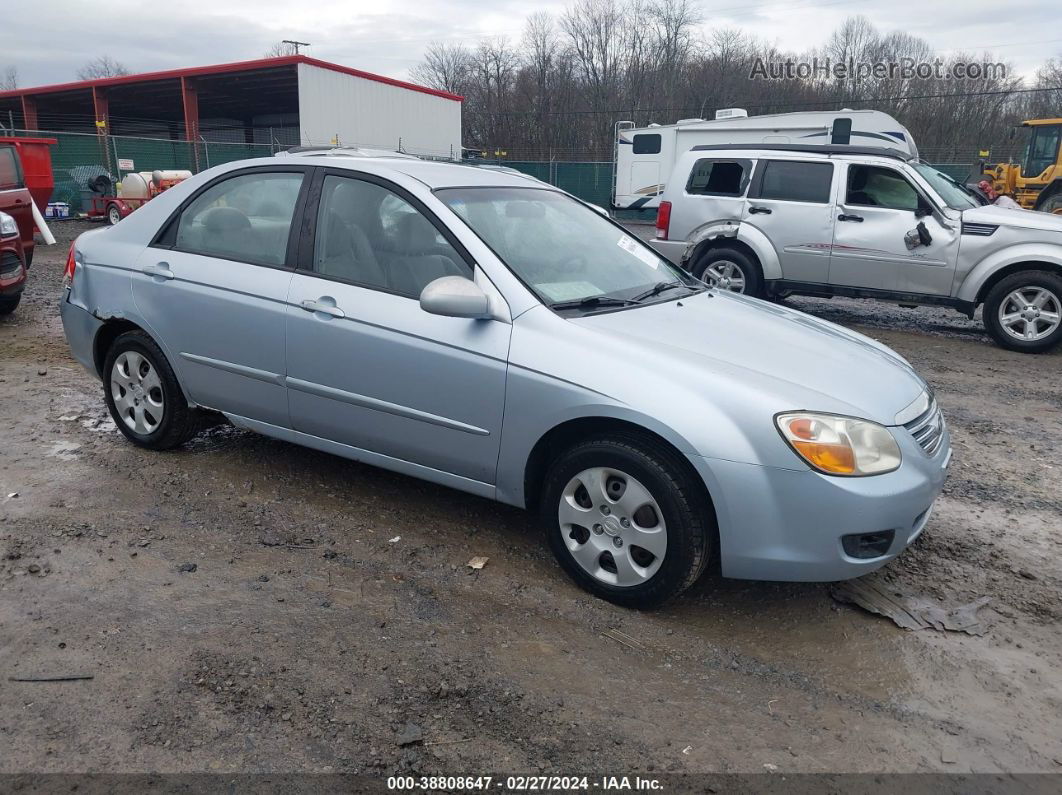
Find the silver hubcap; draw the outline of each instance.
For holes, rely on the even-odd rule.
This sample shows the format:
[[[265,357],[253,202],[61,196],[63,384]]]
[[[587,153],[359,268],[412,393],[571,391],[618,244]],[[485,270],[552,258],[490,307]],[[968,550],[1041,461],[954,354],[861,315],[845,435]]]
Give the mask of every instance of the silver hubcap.
[[[667,533],[662,511],[650,492],[636,479],[618,470],[598,467],[582,471],[571,479],[563,491],[558,508],[558,518],[562,537],[574,559],[590,575],[604,583],[624,587],[639,585],[650,579],[660,568],[666,551]]]
[[[116,225],[121,219],[120,213],[117,208],[112,206],[109,210],[109,220],[112,225]]]
[[[1023,341],[1034,341],[1042,339],[1053,333],[1062,321],[1062,303],[1057,295],[1044,288],[1033,286],[1019,289],[1009,293],[999,306],[999,322],[1009,335]]]
[[[702,281],[717,289],[743,293],[746,286],[745,274],[739,265],[729,260],[718,260],[707,267],[702,275]]]
[[[164,413],[164,398],[160,379],[148,359],[135,351],[125,351],[116,359],[111,372],[110,386],[113,400],[118,413],[127,427],[139,434],[149,434],[158,428]]]

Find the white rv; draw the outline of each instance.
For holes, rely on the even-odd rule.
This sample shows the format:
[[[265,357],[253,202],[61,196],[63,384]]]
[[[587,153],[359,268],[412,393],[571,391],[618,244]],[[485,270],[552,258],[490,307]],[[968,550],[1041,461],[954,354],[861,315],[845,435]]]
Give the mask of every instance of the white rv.
[[[616,126],[615,165],[612,202],[615,209],[655,208],[664,189],[664,182],[671,173],[677,159],[694,146],[709,144],[751,144],[764,143],[787,144],[851,144],[855,146],[895,149],[911,156],[917,156],[917,149],[910,132],[888,114],[872,110],[849,110],[776,114],[749,117],[745,110],[735,108],[717,111],[715,120],[685,119],[673,124],[635,128],[632,122],[618,122]]]

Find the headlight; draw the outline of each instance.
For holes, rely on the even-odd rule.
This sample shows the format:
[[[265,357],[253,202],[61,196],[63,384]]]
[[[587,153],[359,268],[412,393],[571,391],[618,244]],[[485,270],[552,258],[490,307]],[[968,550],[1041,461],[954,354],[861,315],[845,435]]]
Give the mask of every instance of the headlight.
[[[897,469],[901,462],[901,453],[893,436],[884,426],[865,420],[841,416],[803,412],[791,412],[777,415],[775,419],[780,432],[792,449],[816,470],[830,475],[862,476],[886,473]]]
[[[0,211],[0,237],[6,237],[19,234],[19,230],[15,219],[10,215]]]

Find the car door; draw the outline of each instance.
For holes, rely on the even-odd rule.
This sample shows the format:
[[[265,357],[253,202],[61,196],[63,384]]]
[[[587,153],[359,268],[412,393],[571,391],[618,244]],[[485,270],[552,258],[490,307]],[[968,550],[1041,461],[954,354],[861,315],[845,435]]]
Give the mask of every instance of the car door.
[[[313,227],[289,291],[287,314],[288,385],[292,426],[296,431],[368,451],[371,462],[404,470],[403,461],[481,484],[494,484],[503,414],[510,323],[438,316],[422,311],[418,297],[426,284],[446,274],[474,278],[474,266],[464,249],[425,206],[402,188],[372,176],[330,171],[315,182]]]
[[[942,295],[950,293],[959,241],[955,231],[939,223],[928,200],[904,173],[896,167],[850,162],[842,166],[845,172],[838,197],[836,226],[830,264],[830,282],[835,285],[877,289],[893,292]],[[904,239],[922,223],[931,243],[908,248]]]
[[[834,220],[831,204],[831,192],[834,169],[833,162],[771,159],[758,162],[744,209],[741,223],[760,231],[773,246],[778,256],[783,279],[816,283],[826,283],[829,271],[829,254],[833,239]]]
[[[167,353],[190,399],[204,406],[278,426],[289,427],[285,375],[285,308],[298,240],[290,231],[304,199],[307,167],[270,167],[239,170],[215,179],[187,201],[165,227],[157,240],[142,253],[132,277],[132,293],[139,313]]]

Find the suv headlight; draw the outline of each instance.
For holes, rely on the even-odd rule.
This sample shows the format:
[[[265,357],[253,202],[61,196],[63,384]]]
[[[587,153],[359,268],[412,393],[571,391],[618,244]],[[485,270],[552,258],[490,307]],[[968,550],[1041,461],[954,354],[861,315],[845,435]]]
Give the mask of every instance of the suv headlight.
[[[0,237],[6,237],[20,234],[15,219],[10,215],[4,212],[0,212]]]
[[[888,429],[876,423],[852,417],[804,412],[790,412],[776,415],[775,422],[784,439],[796,453],[816,470],[830,475],[861,476],[881,474],[893,471],[901,465],[900,448]]]

